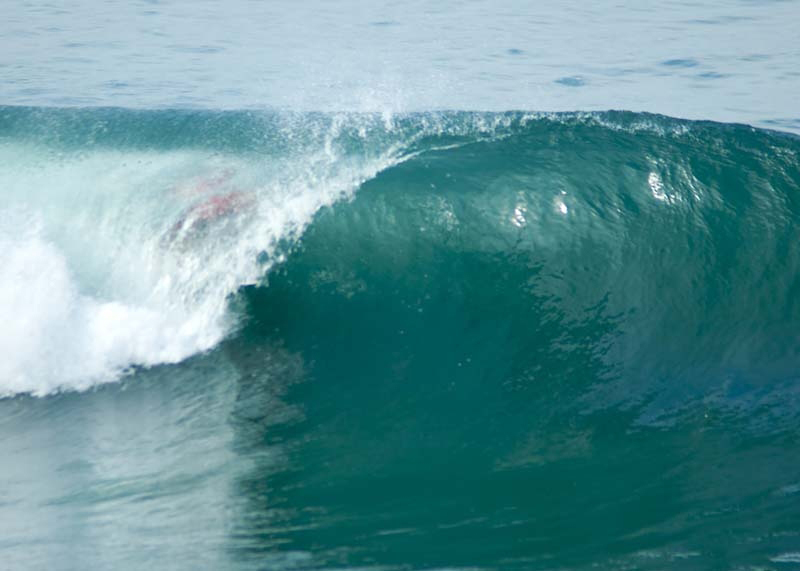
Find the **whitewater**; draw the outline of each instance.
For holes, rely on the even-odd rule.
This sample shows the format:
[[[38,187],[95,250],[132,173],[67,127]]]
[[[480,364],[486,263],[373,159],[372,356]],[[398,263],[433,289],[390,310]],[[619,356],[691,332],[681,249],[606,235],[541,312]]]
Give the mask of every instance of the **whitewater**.
[[[9,358],[3,364],[3,392],[45,393],[64,388],[84,388],[118,378],[132,367],[176,362],[216,345],[233,325],[226,313],[228,298],[237,288],[257,281],[280,254],[279,244],[296,241],[317,210],[353,193],[359,184],[399,158],[395,143],[368,149],[364,156],[346,154],[338,148],[344,137],[339,117],[319,117],[296,122],[278,117],[252,115],[234,116],[231,137],[240,137],[236,127],[273,131],[276,146],[262,141],[254,148],[236,148],[236,140],[216,148],[197,149],[186,133],[187,149],[169,140],[169,124],[205,120],[204,115],[164,114],[152,118],[150,129],[140,127],[147,115],[111,110],[97,113],[6,108],[2,111],[4,133],[25,133],[3,145],[4,219],[2,299],[4,314],[14,317],[3,332]],[[247,212],[226,212],[205,231],[198,231],[204,200],[245,188]],[[347,127],[363,137],[376,120],[366,117]],[[88,132],[72,132],[73,126],[88,122]],[[126,130],[136,124],[140,133]]]

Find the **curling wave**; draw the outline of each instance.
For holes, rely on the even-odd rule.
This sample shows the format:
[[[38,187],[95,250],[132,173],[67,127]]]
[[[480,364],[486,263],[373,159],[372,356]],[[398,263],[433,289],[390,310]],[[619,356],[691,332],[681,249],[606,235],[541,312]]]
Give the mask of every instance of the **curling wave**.
[[[571,378],[576,399],[591,389],[593,402],[650,402],[652,415],[689,394],[736,390],[737,385],[791,379],[797,366],[798,268],[797,229],[800,143],[796,137],[734,125],[682,121],[645,114],[422,113],[413,115],[244,113],[6,108],[0,110],[0,190],[3,195],[0,285],[0,314],[9,316],[3,329],[0,393],[43,393],[112,381],[137,367],[176,362],[217,345],[226,335],[278,330],[305,351],[318,351],[320,337],[351,335],[353,351],[384,341],[387,348],[409,342],[436,348],[442,368],[477,362],[505,383],[521,387]]]

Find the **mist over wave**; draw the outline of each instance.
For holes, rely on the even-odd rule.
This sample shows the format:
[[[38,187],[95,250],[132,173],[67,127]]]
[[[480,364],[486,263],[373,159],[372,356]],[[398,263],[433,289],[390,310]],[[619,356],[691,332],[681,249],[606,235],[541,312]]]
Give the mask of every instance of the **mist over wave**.
[[[334,116],[285,121],[281,117],[252,118],[262,127],[254,137],[238,130],[257,130],[247,117],[206,115],[130,113],[116,110],[74,112],[7,108],[0,116],[0,186],[3,192],[2,313],[12,317],[4,328],[2,383],[0,393],[30,392],[41,395],[57,389],[81,389],[118,378],[132,367],[175,362],[216,345],[235,325],[236,317],[227,312],[228,298],[240,286],[257,281],[281,255],[281,245],[296,240],[318,209],[350,195],[362,181],[401,158],[392,141],[354,152],[344,147],[348,141],[365,147],[376,124],[383,130],[381,121],[368,118],[343,127]],[[227,124],[228,134],[216,129]],[[344,127],[356,132],[341,134]]]

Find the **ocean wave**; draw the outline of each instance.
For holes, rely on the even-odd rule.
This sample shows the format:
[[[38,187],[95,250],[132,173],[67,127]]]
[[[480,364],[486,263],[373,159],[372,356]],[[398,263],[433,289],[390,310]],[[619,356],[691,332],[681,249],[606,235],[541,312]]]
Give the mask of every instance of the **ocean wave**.
[[[526,391],[569,381],[569,401],[588,409],[612,405],[639,406],[642,422],[667,422],[677,403],[693,397],[753,395],[746,387],[792,378],[796,370],[797,275],[800,262],[795,229],[800,181],[798,138],[748,127],[619,112],[555,114],[519,113],[313,114],[1,108],[0,117],[0,184],[5,218],[0,273],[3,315],[12,315],[0,350],[4,359],[0,394],[42,394],[116,380],[136,367],[175,362],[212,348],[228,335],[264,335],[277,329],[284,341],[312,354],[324,347],[361,351],[413,344],[447,375],[466,366],[494,372],[504,386]]]

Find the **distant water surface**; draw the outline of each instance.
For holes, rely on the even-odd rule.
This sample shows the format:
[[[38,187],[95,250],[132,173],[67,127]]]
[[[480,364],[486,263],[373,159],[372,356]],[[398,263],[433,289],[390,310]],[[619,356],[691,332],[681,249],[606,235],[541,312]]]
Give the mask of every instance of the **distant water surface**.
[[[0,102],[8,104],[150,107],[258,108],[273,107],[306,110],[357,110],[399,111],[439,109],[568,111],[618,109],[655,112],[680,117],[736,122],[800,131],[797,95],[800,91],[800,5],[797,1],[739,0],[644,2],[578,2],[471,1],[467,2],[337,2],[175,1],[79,2],[6,2],[0,34]]]

